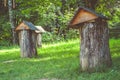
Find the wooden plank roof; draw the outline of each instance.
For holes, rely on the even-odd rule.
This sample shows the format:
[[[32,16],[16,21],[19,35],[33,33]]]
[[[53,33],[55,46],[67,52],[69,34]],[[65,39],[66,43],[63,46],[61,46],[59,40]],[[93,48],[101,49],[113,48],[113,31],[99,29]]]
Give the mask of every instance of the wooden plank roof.
[[[38,29],[34,31],[37,33],[42,33],[47,32],[40,26],[34,26]]]
[[[16,28],[16,30],[20,30],[24,29],[29,30],[38,30],[35,26],[35,25],[30,22],[26,21],[24,21],[20,23]]]
[[[106,20],[107,18],[101,14],[96,13],[95,11],[87,8],[81,7],[79,7],[79,8],[71,20],[68,26],[71,27],[72,25],[72,27],[77,25],[78,24],[86,22],[90,20],[93,20],[97,18],[101,18]]]
[[[108,18],[99,13],[96,13],[94,10],[83,7],[81,7],[78,9],[78,13],[81,9],[83,9],[94,14],[99,17],[104,19],[108,19]]]

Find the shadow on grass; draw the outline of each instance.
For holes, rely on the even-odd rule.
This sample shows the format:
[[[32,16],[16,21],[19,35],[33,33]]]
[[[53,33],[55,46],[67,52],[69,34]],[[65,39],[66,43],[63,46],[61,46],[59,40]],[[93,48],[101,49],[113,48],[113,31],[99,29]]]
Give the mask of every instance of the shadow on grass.
[[[116,78],[116,80],[119,79],[119,73],[118,73],[120,70],[120,59],[119,50],[118,48],[116,49],[112,47],[111,48],[111,52],[113,61],[113,65],[110,69],[105,72],[101,72],[89,73],[80,72],[79,57],[79,43],[72,43],[68,45],[60,45],[49,47],[38,49],[38,57],[36,58],[20,58],[20,53],[17,49],[17,51],[11,51],[13,50],[6,51],[2,53],[0,53],[0,61],[3,63],[0,63],[0,79],[3,80],[35,80],[55,78],[63,80],[112,80]],[[116,54],[117,52],[117,56]],[[107,76],[109,77],[106,77]]]
[[[18,57],[19,55],[17,50],[16,54],[17,52],[17,56],[14,52],[12,55],[12,52],[6,53],[6,55],[1,55],[0,58],[4,58],[2,60],[2,64],[1,64],[2,66],[0,72],[0,77],[2,78],[7,76],[10,79],[16,80],[18,76],[21,80],[25,79],[23,80],[31,80],[43,78],[52,78],[65,79],[67,76],[67,78],[72,77],[70,76],[74,74],[72,73],[77,71],[75,70],[79,67],[78,63],[79,59],[78,54],[80,53],[75,50],[71,50],[71,53],[68,49],[68,51],[58,51],[54,52],[54,51],[52,52],[51,50],[51,55],[48,51],[48,53],[42,53],[38,55],[41,57],[35,58],[25,58],[25,59]],[[30,76],[25,76],[28,75]],[[8,62],[5,62],[6,61]]]
[[[72,75],[76,75],[76,71],[79,72],[75,69],[78,69],[79,67],[79,45],[80,44],[76,45],[76,42],[74,42],[67,45],[65,43],[63,44],[62,44],[55,46],[48,47],[40,49],[38,49],[38,57],[36,58],[20,58],[20,53],[19,49],[17,50],[9,49],[5,48],[1,50],[0,57],[0,79],[9,80],[35,80],[43,78],[53,78],[62,79],[66,79],[66,78],[70,80],[70,79]]]

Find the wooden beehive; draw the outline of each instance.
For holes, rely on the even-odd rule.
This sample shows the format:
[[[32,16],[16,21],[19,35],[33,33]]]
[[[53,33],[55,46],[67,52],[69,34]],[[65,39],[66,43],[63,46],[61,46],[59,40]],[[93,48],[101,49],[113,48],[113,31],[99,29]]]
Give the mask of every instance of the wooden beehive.
[[[36,30],[35,31],[37,35],[37,39],[36,43],[37,47],[42,47],[42,33],[43,33],[47,32],[40,26],[34,26],[38,29]]]
[[[17,26],[15,30],[18,32],[19,36],[19,41],[21,53],[21,57],[33,57],[37,56],[36,41],[36,37],[37,39],[36,35],[35,30],[37,30],[37,29],[32,23],[27,21],[24,21],[22,22]]]
[[[95,71],[97,66],[98,69],[98,67],[102,69],[103,68],[101,65],[107,66],[111,66],[112,62],[111,61],[110,51],[109,48],[109,31],[107,22],[107,18],[104,16],[100,14],[98,14],[94,11],[86,8],[80,7],[76,13],[73,17],[69,24],[69,28],[79,29],[81,41],[79,42],[81,42],[80,47],[80,62],[82,71]]]

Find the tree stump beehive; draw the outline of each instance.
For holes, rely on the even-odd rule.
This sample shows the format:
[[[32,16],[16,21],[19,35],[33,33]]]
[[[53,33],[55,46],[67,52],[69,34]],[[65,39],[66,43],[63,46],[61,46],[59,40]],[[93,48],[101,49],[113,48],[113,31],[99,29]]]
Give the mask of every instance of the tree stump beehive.
[[[81,40],[80,53],[80,62],[82,71],[92,71],[101,70],[106,67],[111,66],[112,63],[110,54],[109,43],[109,31],[107,23],[107,18],[102,15],[98,14],[95,12],[91,10],[86,8],[80,7],[75,15],[69,24],[69,27],[72,28],[79,29],[80,33]]]
[[[43,33],[47,32],[40,26],[34,26],[39,30],[35,30],[35,31],[37,35],[37,39],[36,43],[37,47],[42,47],[42,33]]]
[[[35,30],[37,30],[37,29],[31,22],[23,21],[23,22],[19,24],[16,28],[17,33],[18,31],[19,36],[19,40],[21,55],[21,57],[36,57],[37,56],[36,41],[36,35]]]

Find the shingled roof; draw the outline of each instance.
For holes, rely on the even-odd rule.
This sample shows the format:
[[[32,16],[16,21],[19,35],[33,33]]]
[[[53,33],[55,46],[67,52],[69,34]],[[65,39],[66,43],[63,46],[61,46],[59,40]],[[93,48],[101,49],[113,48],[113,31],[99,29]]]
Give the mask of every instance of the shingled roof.
[[[32,25],[32,23],[27,21],[23,21],[23,23],[27,25],[30,29],[31,30],[37,30],[37,29],[33,23]]]
[[[24,30],[22,29],[31,30],[38,30],[35,26],[35,25],[30,22],[26,21],[24,21],[20,23],[16,28],[16,30]]]

